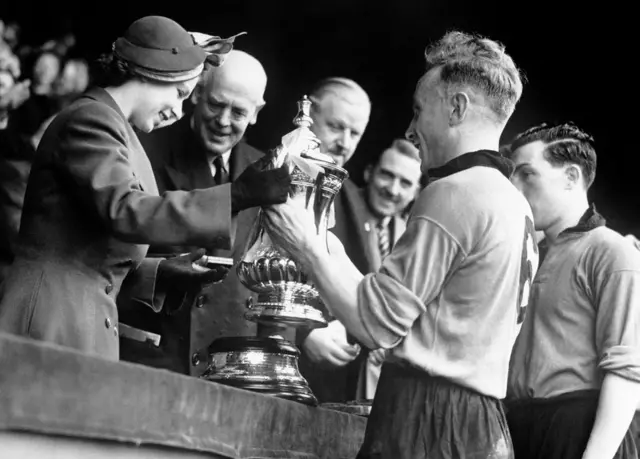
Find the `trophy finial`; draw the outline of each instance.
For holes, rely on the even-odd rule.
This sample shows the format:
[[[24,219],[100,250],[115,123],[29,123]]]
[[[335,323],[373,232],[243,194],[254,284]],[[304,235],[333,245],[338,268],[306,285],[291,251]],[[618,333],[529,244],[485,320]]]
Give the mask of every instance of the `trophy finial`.
[[[313,124],[313,120],[310,116],[311,100],[305,95],[298,102],[298,112],[296,116],[293,121],[294,124],[299,127],[305,127],[309,128]]]

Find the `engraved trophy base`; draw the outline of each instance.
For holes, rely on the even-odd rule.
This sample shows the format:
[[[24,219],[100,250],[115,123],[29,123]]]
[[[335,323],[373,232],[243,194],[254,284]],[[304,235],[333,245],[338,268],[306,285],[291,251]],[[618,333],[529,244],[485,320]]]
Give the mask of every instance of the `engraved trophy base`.
[[[271,326],[314,329],[327,327],[327,323],[321,311],[305,303],[303,298],[298,301],[298,298],[286,295],[282,291],[283,295],[273,294],[260,294],[256,303],[251,300],[247,302],[247,307],[248,311],[244,315],[247,320]]]
[[[234,387],[299,402],[316,407],[318,402],[298,368],[298,358],[300,353],[293,343],[282,339],[250,337],[224,337],[216,340],[209,346],[210,365],[201,378]]]

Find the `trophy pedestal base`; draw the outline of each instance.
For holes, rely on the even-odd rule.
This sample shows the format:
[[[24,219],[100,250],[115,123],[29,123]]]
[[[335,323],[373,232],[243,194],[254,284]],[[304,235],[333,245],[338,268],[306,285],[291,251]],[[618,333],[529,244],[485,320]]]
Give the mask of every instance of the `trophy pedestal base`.
[[[310,389],[307,382],[299,372],[298,365],[299,351],[292,343],[283,339],[250,337],[228,337],[215,340],[209,348],[210,361],[209,366],[201,378],[234,387],[274,396],[314,406],[318,404],[317,400]]]
[[[311,406],[317,406],[318,402],[316,398],[308,387],[298,387],[290,385],[278,384],[244,384],[240,382],[234,382],[227,380],[217,380],[208,378],[208,380],[220,383],[229,386],[264,394],[305,404]]]

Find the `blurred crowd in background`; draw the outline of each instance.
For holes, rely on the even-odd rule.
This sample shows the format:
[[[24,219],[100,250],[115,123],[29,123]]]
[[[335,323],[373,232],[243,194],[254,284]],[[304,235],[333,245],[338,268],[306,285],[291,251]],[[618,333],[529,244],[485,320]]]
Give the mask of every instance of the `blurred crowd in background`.
[[[74,57],[73,51],[76,43],[75,35],[71,34],[47,41],[36,47],[22,44],[20,40],[21,30],[19,24],[13,22],[5,23],[0,18],[0,128],[16,131],[36,146],[43,129],[55,114],[85,90],[89,84],[89,71],[87,62],[83,59]],[[14,111],[9,122],[8,111]]]
[[[90,82],[88,63],[74,54],[76,42],[74,34],[66,34],[60,37],[48,40],[37,46],[30,46],[21,42],[21,26],[14,22],[4,22],[0,17],[0,272],[14,259],[11,247],[17,237],[25,191],[33,159],[42,134],[55,115],[63,108],[84,92]]]

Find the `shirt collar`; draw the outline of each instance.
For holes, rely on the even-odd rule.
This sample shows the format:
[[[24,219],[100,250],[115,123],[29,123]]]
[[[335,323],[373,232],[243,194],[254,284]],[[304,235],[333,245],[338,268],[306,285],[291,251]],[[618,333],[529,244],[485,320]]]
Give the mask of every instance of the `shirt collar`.
[[[223,160],[223,164],[224,164],[226,170],[229,171],[230,155],[231,157],[232,150],[229,150],[221,155]],[[211,161],[213,164],[213,157]]]
[[[606,225],[606,219],[600,214],[597,211],[594,204],[591,204],[585,212],[579,221],[578,224],[573,227],[568,228],[563,231],[559,234],[588,232],[598,227]]]
[[[428,172],[430,179],[436,180],[476,166],[481,166],[494,168],[501,172],[505,177],[509,179],[514,170],[515,166],[511,160],[501,155],[496,151],[490,150],[480,150],[472,152],[466,153],[453,159],[441,167],[430,169]]]
[[[195,131],[194,122],[193,115],[190,120],[190,126],[195,135],[191,137],[196,141],[198,150],[201,150],[207,159],[207,163],[208,163],[211,170],[212,176],[215,176],[216,169],[213,163],[215,156],[210,152],[205,149],[200,142],[200,138]],[[230,158],[232,151],[232,149],[221,155],[223,160],[223,164],[227,172],[229,172],[230,162]]]
[[[230,171],[230,158],[232,151],[233,150],[229,150],[229,151],[222,154],[222,158],[224,167],[228,174]],[[215,157],[208,155],[207,157],[212,176],[215,177],[215,176],[217,172],[214,162]]]

